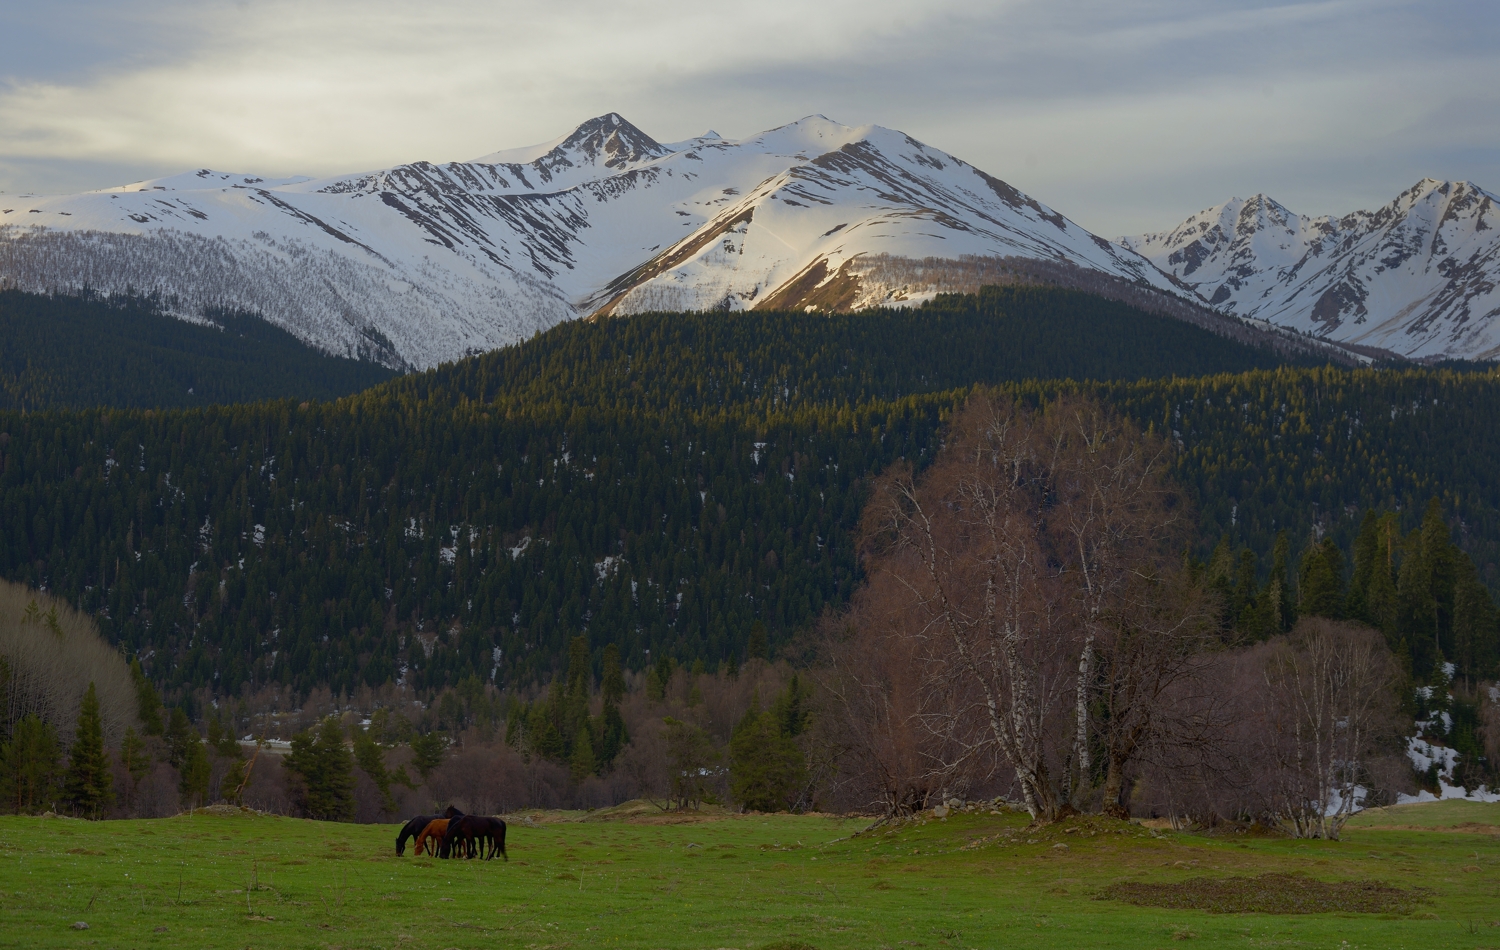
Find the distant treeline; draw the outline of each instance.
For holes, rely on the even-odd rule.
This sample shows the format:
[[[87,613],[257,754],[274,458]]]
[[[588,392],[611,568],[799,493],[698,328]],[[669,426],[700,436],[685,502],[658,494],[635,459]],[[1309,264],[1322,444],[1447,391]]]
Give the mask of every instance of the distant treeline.
[[[1298,555],[1316,527],[1347,545],[1365,509],[1397,511],[1408,528],[1429,498],[1439,498],[1459,542],[1494,584],[1500,467],[1485,434],[1500,408],[1500,387],[1492,374],[1417,369],[1387,372],[1276,366],[1276,358],[1185,324],[1075,292],[1023,286],[941,298],[925,308],[857,314],[654,314],[563,325],[523,345],[393,381],[335,403],[275,403],[153,413],[123,410],[0,414],[0,575],[43,586],[98,614],[107,633],[148,658],[149,674],[173,690],[272,682],[346,690],[393,681],[434,690],[472,676],[505,684],[545,679],[564,670],[571,637],[585,635],[597,670],[606,644],[616,644],[625,668],[639,671],[665,654],[685,663],[746,657],[757,621],[772,652],[850,594],[861,578],[852,540],[869,478],[900,457],[921,465],[935,452],[944,421],[974,383],[1003,384],[1032,402],[1065,387],[1089,390],[1179,445],[1174,472],[1198,503],[1205,556],[1221,536],[1251,548],[1262,575],[1283,529]],[[1094,382],[1036,383],[1042,377]]]
[[[215,325],[193,324],[164,314],[154,299],[133,297],[50,296],[0,289],[0,409],[88,408],[98,406],[153,408],[201,406],[279,398],[330,399],[359,391],[395,375],[378,364],[330,356],[307,346],[287,332],[254,315],[223,311],[208,315]]]

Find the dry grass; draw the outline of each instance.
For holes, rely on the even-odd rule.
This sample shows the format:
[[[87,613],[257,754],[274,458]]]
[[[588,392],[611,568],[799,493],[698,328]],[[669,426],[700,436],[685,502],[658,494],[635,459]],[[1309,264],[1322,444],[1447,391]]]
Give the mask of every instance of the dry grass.
[[[1262,913],[1279,914],[1342,913],[1411,914],[1427,897],[1427,889],[1406,889],[1371,880],[1323,882],[1292,874],[1270,873],[1256,877],[1196,878],[1174,883],[1118,882],[1105,887],[1100,898],[1123,901],[1137,906],[1206,911],[1212,913]]]

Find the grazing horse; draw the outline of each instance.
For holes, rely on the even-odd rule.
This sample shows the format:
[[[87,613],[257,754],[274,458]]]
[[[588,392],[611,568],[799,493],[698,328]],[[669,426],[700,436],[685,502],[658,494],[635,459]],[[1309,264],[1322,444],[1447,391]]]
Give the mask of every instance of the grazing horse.
[[[444,818],[451,819],[455,817],[462,817],[464,813],[450,805],[441,815],[420,815],[411,819],[404,824],[396,841],[396,853],[398,857],[404,855],[405,846],[408,839],[415,837],[435,819]]]
[[[465,816],[449,821],[438,854],[443,857],[457,856],[455,849],[462,845],[468,858],[480,856],[489,861],[497,851],[508,862],[505,846],[506,824],[502,819],[477,816]],[[484,852],[488,844],[488,854]],[[479,849],[476,855],[476,843]]]
[[[419,834],[416,839],[415,854],[422,855],[425,845],[429,853],[436,856],[438,852],[439,844],[444,841],[444,837],[448,827],[454,819],[437,818],[431,821]]]

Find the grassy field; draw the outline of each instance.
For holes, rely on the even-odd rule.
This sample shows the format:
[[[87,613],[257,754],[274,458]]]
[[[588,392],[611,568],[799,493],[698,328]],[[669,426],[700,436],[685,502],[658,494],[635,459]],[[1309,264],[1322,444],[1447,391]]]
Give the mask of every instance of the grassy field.
[[[1088,818],[1035,833],[1018,814],[958,814],[857,834],[866,822],[822,817],[754,816],[668,821],[643,815],[545,815],[511,822],[509,864],[393,856],[394,826],[358,826],[249,815],[194,815],[161,820],[93,823],[62,819],[0,817],[0,946],[511,948],[616,947],[721,948],[1141,948],[1193,946],[1360,948],[1500,948],[1500,807],[1444,803],[1361,815],[1342,842],[1305,842],[1249,836],[1197,837]],[[1299,877],[1244,882],[1295,898],[1318,882],[1381,882],[1403,889],[1414,902],[1398,912],[1238,913],[1137,906],[1102,896],[1107,887],[1184,883],[1241,893],[1241,883],[1221,880],[1287,872]]]

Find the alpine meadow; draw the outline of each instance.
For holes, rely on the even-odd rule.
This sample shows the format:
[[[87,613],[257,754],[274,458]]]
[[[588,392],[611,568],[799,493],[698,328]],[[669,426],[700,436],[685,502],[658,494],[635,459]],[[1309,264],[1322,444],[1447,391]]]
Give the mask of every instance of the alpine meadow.
[[[1500,243],[1480,149],[1410,101],[1330,107],[1304,76],[1253,66],[1244,34],[1343,80],[1345,33],[1426,35],[1388,11],[1126,4],[1071,21],[1035,3],[937,14],[901,0],[840,12],[839,43],[811,49],[829,11],[765,8],[775,34],[739,7],[655,17],[650,35],[588,0],[566,20],[527,2],[498,39],[493,9],[330,6],[289,17],[142,2],[121,13],[0,13],[16,44],[0,93],[0,945],[175,947],[609,947],[790,950],[1208,945],[1466,948],[1500,946]],[[754,134],[661,140],[608,111],[539,146],[393,164],[393,149],[471,150],[477,115],[551,128],[559,108],[599,110],[597,86],[669,131],[727,82],[737,124],[804,92],[878,105],[1062,193],[1065,174],[1088,227],[963,159],[894,129],[813,115]],[[1272,119],[1202,78],[1193,35],[1264,102],[1313,110]],[[1223,201],[1246,175],[1309,208],[1307,187],[1373,211],[1301,216],[1265,194]],[[1372,144],[1367,131],[1409,111],[1441,151]],[[1277,132],[1277,152],[1213,123],[1227,114]],[[1426,75],[1448,60],[1386,54],[1395,76]],[[692,53],[713,24],[733,25],[738,48]],[[1000,118],[953,129],[932,103]],[[180,167],[184,148],[254,173]],[[1327,128],[1365,151],[1340,166]]]

